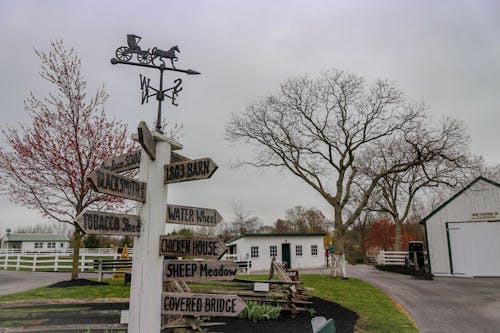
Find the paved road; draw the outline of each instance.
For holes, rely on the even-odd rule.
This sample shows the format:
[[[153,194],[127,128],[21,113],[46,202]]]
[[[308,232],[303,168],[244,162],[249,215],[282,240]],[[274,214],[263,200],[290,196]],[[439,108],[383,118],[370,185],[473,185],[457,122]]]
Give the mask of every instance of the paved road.
[[[410,276],[380,271],[371,266],[362,265],[348,266],[348,275],[365,281],[381,289],[406,308],[409,313],[414,319],[421,332],[426,333],[470,332],[475,333],[500,332],[500,278],[436,278],[432,281],[416,280]]]
[[[61,281],[69,280],[71,277],[71,273],[36,272],[18,271],[10,271],[0,270],[0,295],[9,294],[29,290],[35,288],[52,284]],[[80,278],[96,277],[96,274],[86,273],[79,273]]]

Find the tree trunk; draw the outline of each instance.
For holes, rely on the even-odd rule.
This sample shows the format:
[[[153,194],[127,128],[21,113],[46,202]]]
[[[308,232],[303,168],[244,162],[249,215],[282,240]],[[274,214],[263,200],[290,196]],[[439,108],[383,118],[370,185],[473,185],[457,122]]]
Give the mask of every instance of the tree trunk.
[[[74,225],[75,231],[74,229],[73,242],[73,252],[72,271],[71,280],[75,280],[78,279],[79,261],[79,254],[81,239],[82,238],[81,231],[80,227],[75,223]]]
[[[394,250],[397,251],[401,251],[401,234],[402,226],[401,221],[400,221],[396,219],[394,222],[395,222],[395,241]]]
[[[332,263],[331,278],[347,278],[346,270],[345,251],[345,245],[343,225],[341,218],[340,213],[335,212],[336,217],[335,222],[334,253],[332,257]]]

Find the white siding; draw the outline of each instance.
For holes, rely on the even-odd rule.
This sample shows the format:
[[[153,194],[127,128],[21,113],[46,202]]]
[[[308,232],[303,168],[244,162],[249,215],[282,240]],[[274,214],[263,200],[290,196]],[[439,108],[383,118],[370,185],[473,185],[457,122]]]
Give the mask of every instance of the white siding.
[[[325,262],[323,246],[323,236],[266,236],[259,237],[251,236],[238,239],[228,244],[236,244],[238,260],[245,260],[246,255],[248,254],[252,263],[252,270],[269,270],[272,259],[270,255],[270,246],[274,244],[277,248],[277,255],[276,260],[281,263],[282,261],[282,244],[290,244],[291,268],[322,268]],[[259,258],[250,258],[250,252],[251,246],[259,246]],[[302,245],[302,251],[303,255],[299,257],[296,256],[296,245]],[[316,245],[318,250],[316,255],[311,255],[311,245]]]
[[[500,188],[481,179],[480,179],[428,219],[426,223],[428,241],[432,273],[436,275],[451,275],[450,266],[448,240],[446,228],[446,223],[463,222],[477,223],[478,227],[482,221],[472,221],[472,214],[482,212],[500,212]],[[469,233],[474,233],[479,232],[479,229],[473,229],[469,229]],[[499,249],[499,245],[491,246],[491,249]],[[498,258],[500,257],[500,253],[494,253]],[[457,249],[455,246],[455,251],[461,251],[464,249]],[[479,238],[476,242],[482,242]],[[500,242],[498,237],[496,242]],[[498,273],[494,275],[500,275],[499,271]]]

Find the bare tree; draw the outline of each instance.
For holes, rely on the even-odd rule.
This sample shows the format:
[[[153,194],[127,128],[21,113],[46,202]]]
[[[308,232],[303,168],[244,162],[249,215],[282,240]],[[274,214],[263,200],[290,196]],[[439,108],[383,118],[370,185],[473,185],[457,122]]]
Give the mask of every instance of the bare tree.
[[[234,216],[231,222],[231,228],[234,234],[239,235],[247,233],[256,233],[262,223],[258,217],[252,215],[249,211],[245,209],[243,204],[240,200],[240,202],[236,202],[232,204],[233,214]]]
[[[299,205],[289,209],[287,209],[286,214],[285,220],[289,223],[290,231],[300,233],[318,233],[327,232],[328,226],[328,222],[326,218],[321,211],[315,208],[307,208]]]
[[[75,217],[90,205],[100,208],[114,209],[124,201],[121,199],[93,192],[86,180],[92,171],[101,164],[104,159],[130,151],[133,143],[127,144],[126,126],[118,121],[106,119],[103,108],[108,96],[103,87],[99,88],[93,97],[88,97],[86,92],[87,84],[81,74],[81,61],[73,49],[66,49],[62,41],[52,42],[49,52],[35,51],[42,64],[40,76],[56,89],[45,98],[39,98],[32,94],[25,100],[25,108],[32,120],[31,125],[4,129],[3,133],[10,149],[0,148],[0,190],[8,193],[10,200],[26,207],[40,211],[42,215],[56,221],[74,226],[73,245],[74,249],[72,279],[78,279],[78,259],[82,231],[75,222]]]
[[[256,167],[277,167],[286,169],[301,179],[320,194],[332,206],[335,226],[335,251],[332,277],[346,277],[345,266],[345,233],[360,215],[377,183],[387,175],[405,171],[414,166],[433,159],[437,153],[428,138],[413,137],[405,134],[413,132],[425,115],[423,105],[408,103],[401,92],[391,83],[382,79],[368,85],[364,79],[356,75],[335,70],[326,72],[317,79],[311,79],[306,76],[288,80],[283,83],[279,92],[250,105],[243,114],[233,114],[226,128],[229,141],[254,144],[257,149],[256,156],[244,164]],[[371,175],[363,195],[352,208],[350,216],[345,216],[345,208],[351,204],[351,190],[357,180],[364,176],[359,172],[361,167],[370,167]],[[379,147],[394,147],[402,137],[409,149],[390,165],[384,165],[375,154]],[[369,155],[370,161],[364,160]]]
[[[395,225],[395,250],[399,252],[402,248],[401,239],[402,226],[408,217],[417,194],[421,193],[423,189],[434,188],[445,186],[452,188],[462,185],[472,169],[472,165],[469,152],[469,140],[463,123],[447,118],[435,126],[428,120],[422,123],[422,127],[415,129],[415,133],[407,134],[416,137],[425,137],[428,142],[434,145],[434,149],[438,152],[434,158],[414,166],[403,172],[385,175],[378,184],[375,193],[377,200],[372,200],[371,210],[389,214]],[[382,162],[388,165],[395,163],[392,161],[401,159],[400,155],[405,153],[407,142],[403,140],[399,150],[391,151],[381,148],[384,157]]]

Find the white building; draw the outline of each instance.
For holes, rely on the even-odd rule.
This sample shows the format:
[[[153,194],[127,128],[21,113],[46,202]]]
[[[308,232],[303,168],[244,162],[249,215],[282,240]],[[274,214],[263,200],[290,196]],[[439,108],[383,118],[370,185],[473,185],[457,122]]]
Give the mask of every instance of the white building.
[[[432,212],[420,222],[425,226],[429,264],[432,273],[437,276],[458,276],[473,277],[500,276],[500,185],[483,177],[479,177]]]
[[[67,250],[71,241],[66,235],[40,234],[27,234],[7,233],[2,241],[2,249],[12,249],[19,250],[22,252],[63,252]]]
[[[323,248],[323,239],[325,234],[245,234],[233,239],[226,243],[228,251],[222,259],[229,259],[241,262],[251,261],[251,270],[269,270],[272,258],[276,256],[276,261],[282,263],[286,261],[289,268],[297,269],[300,268],[320,268],[324,266],[325,262],[325,252]]]

